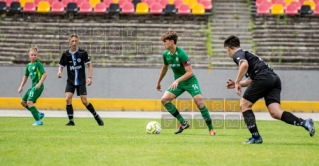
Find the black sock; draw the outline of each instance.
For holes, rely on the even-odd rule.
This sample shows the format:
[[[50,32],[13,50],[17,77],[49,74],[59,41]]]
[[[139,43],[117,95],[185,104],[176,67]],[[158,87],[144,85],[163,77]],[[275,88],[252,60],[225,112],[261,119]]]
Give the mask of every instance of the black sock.
[[[88,106],[85,107],[92,113],[92,115],[95,117],[97,114],[92,104],[90,102]]]
[[[66,105],[66,109],[68,117],[70,121],[74,121],[73,118],[73,109],[72,105]]]
[[[303,119],[297,117],[291,113],[289,112],[284,111],[282,115],[281,120],[289,124],[298,126],[302,126],[303,124]]]
[[[252,135],[252,137],[256,138],[260,137],[260,135],[257,128],[255,116],[252,110],[248,110],[244,112],[243,113],[244,120],[247,126],[247,127]]]

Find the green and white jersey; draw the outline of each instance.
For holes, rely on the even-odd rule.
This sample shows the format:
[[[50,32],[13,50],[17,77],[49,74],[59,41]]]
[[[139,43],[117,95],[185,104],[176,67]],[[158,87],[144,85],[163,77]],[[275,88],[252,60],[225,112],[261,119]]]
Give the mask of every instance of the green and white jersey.
[[[175,80],[182,76],[186,73],[185,67],[191,64],[190,63],[188,56],[184,50],[182,48],[176,47],[176,50],[174,54],[172,55],[169,50],[164,51],[163,56],[164,64],[166,65],[170,65],[172,70],[173,71]],[[191,77],[184,81],[180,82],[181,84],[188,83],[190,82],[188,81],[197,81],[197,80],[194,74]]]
[[[41,79],[42,76],[45,72],[44,68],[41,62],[37,60],[35,62],[31,63],[31,62],[26,65],[25,76],[30,76],[30,77],[32,81],[32,87],[35,87]],[[43,86],[43,85],[44,84],[40,85]]]

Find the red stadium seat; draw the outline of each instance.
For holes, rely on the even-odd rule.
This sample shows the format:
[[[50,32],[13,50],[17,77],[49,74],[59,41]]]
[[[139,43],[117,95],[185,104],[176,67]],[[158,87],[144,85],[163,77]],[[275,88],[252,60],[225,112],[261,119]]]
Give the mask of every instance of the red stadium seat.
[[[36,11],[36,5],[32,2],[26,2],[23,9],[23,12],[32,13]]]
[[[294,1],[295,2],[291,2],[290,5],[296,5],[299,11],[302,5],[300,2]]]
[[[85,3],[89,1],[87,0],[75,0],[75,1],[79,7],[80,6],[83,4],[81,3]]]
[[[150,8],[150,13],[153,14],[162,14],[163,13],[163,9],[161,4],[157,3],[156,3],[152,4],[152,6]]]
[[[63,3],[64,8],[66,8],[68,3],[73,2],[75,2],[75,0],[64,0],[60,1]]]
[[[298,12],[299,8],[297,4],[291,4],[287,6],[285,12],[287,15],[294,15],[298,14]]]
[[[273,4],[284,2],[285,3],[283,0],[271,0],[270,2]]]
[[[202,1],[201,4],[203,4],[205,8],[206,11],[208,11],[212,10],[213,6],[211,1]]]
[[[37,7],[38,5],[38,3],[42,1],[46,1],[44,0],[34,0],[34,3]]]
[[[287,5],[286,4],[285,2],[281,1],[282,2],[273,3],[273,5],[277,4],[281,4],[283,7],[285,9]]]
[[[268,0],[256,0],[255,4],[256,6],[257,7],[258,7],[263,3],[266,1],[268,2]]]
[[[108,6],[106,6],[106,4],[102,2],[97,4],[96,5],[94,9],[94,13],[98,13],[102,14],[106,13]]]
[[[51,12],[54,13],[64,13],[64,6],[63,2],[54,2],[52,6],[51,7]]]
[[[184,14],[182,15],[189,14],[191,13],[191,10],[188,4],[183,4],[179,6],[178,10],[178,14]]]
[[[313,0],[313,3],[314,1],[317,7],[319,4],[319,0]]]
[[[131,1],[127,0],[119,0],[118,3],[121,9],[122,7],[123,9],[124,4],[128,2],[131,3],[133,3]]]
[[[82,13],[91,13],[92,11],[92,7],[90,3],[88,2],[82,2],[79,8],[80,8],[79,12]]]
[[[113,3],[113,0],[103,0],[102,4],[103,2],[108,10],[109,6]]]
[[[50,4],[51,7],[55,2],[59,2],[59,0],[47,0]]]
[[[264,3],[258,7],[257,10],[257,14],[269,14],[270,10],[270,9],[272,5],[270,2],[270,4],[268,3]]]
[[[319,15],[319,3],[318,3],[315,8],[313,12],[314,15]]]
[[[19,2],[19,0],[5,0],[5,1],[7,5],[7,7],[10,7],[12,1],[13,2]]]
[[[165,8],[168,3],[168,0],[159,0],[158,2],[162,5],[163,9]]]
[[[134,14],[135,8],[133,3],[129,2],[128,2],[124,4],[122,9],[122,13],[125,14]]]
[[[153,4],[155,4],[159,3],[154,0],[146,0],[145,3],[147,3],[150,8]]]
[[[174,4],[177,9],[183,4],[184,4],[182,0],[175,0],[174,3]]]

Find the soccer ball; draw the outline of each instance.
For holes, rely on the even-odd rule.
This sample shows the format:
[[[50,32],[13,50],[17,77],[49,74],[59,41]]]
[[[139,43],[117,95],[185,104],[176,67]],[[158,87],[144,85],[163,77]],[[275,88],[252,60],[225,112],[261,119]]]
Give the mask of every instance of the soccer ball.
[[[146,132],[149,134],[160,134],[161,130],[161,126],[158,122],[154,121],[149,122],[146,126]]]

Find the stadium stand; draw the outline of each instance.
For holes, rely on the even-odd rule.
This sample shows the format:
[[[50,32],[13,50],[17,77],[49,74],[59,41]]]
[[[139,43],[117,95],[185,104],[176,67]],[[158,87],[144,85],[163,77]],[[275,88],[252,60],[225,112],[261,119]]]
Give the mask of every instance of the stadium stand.
[[[46,1],[43,1],[39,2],[35,5],[37,5],[37,12],[40,13],[49,13],[51,10],[50,2]]]

